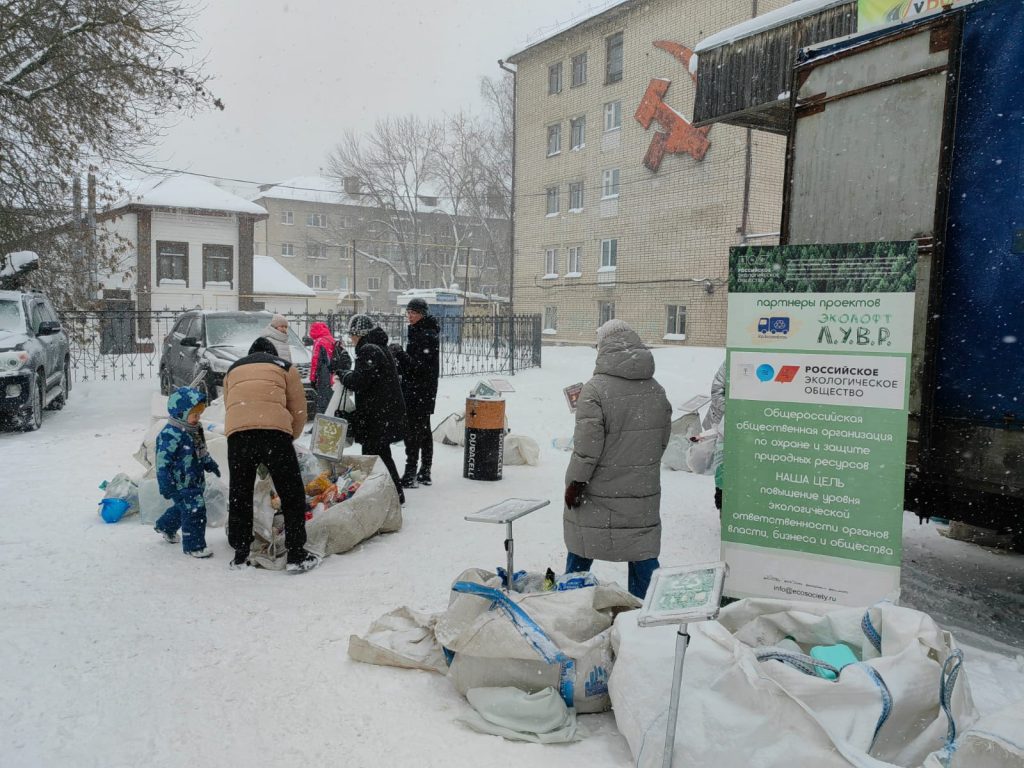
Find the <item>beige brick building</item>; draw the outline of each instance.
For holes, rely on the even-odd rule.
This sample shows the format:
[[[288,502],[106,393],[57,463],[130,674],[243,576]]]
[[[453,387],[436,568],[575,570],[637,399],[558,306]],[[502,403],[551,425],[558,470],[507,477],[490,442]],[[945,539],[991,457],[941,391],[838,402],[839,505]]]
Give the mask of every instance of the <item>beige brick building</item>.
[[[628,0],[509,57],[516,66],[515,258],[514,311],[543,314],[546,339],[553,342],[593,342],[595,328],[614,316],[629,322],[648,343],[724,345],[729,247],[746,242],[772,244],[779,225],[784,165],[784,139],[721,124],[698,130],[688,122],[694,99],[691,50],[702,38],[752,16],[751,0]],[[759,14],[781,5],[780,0],[756,4]]]
[[[502,276],[498,256],[486,248],[487,238],[474,235],[472,224],[445,212],[443,200],[421,196],[423,206],[418,275],[408,274],[400,249],[391,232],[396,217],[365,202],[364,196],[338,191],[334,181],[318,176],[299,177],[264,187],[254,199],[269,215],[255,226],[255,253],[272,257],[316,292],[317,297],[308,301],[309,312],[351,310],[353,292],[357,298],[359,311],[382,312],[397,311],[396,296],[409,289],[447,288],[455,284],[461,288],[468,281],[471,292],[507,295],[509,278]],[[499,232],[498,243],[507,242],[507,220],[488,222]],[[461,230],[459,248],[452,239],[452,228],[457,224]]]

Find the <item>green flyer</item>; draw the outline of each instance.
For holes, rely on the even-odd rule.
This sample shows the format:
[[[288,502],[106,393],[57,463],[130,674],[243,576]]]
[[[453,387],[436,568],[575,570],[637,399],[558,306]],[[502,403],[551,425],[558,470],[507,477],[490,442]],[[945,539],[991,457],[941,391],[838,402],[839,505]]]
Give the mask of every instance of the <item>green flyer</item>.
[[[728,377],[725,438],[725,482],[722,518],[722,556],[731,568],[725,592],[734,597],[775,597],[862,606],[898,596],[916,260],[916,242],[870,243],[749,247],[731,249],[727,342]]]

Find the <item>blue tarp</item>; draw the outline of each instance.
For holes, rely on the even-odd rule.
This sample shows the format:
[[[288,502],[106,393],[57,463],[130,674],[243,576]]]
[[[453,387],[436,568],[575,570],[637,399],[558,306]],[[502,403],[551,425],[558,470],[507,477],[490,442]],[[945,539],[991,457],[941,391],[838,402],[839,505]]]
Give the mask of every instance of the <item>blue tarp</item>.
[[[989,0],[964,8],[965,17],[942,286],[937,363],[936,415],[942,419],[954,419],[995,427],[1005,426],[1004,414],[1014,414],[1017,427],[1024,426],[1024,0]]]

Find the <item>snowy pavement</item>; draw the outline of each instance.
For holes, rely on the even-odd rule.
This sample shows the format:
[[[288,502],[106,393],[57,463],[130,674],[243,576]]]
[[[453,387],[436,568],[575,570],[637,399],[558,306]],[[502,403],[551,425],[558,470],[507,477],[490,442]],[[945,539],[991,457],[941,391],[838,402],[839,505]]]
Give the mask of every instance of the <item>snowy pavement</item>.
[[[285,766],[331,763],[352,766],[487,766],[512,764],[601,768],[633,764],[611,714],[581,717],[582,743],[554,746],[514,743],[475,733],[454,722],[469,707],[445,678],[433,674],[357,664],[346,657],[349,634],[364,632],[372,619],[401,604],[428,611],[444,609],[451,580],[467,566],[494,567],[504,562],[501,527],[464,522],[463,515],[511,495],[547,497],[553,504],[515,524],[517,567],[559,570],[564,561],[560,501],[567,454],[551,447],[552,438],[571,436],[573,423],[560,389],[590,376],[594,352],[586,348],[544,348],[545,368],[517,374],[507,407],[512,431],[534,437],[541,445],[541,467],[508,467],[500,484],[463,480],[461,449],[436,446],[433,487],[409,490],[402,531],[369,540],[348,554],[330,557],[316,571],[300,576],[258,570],[228,571],[229,550],[222,529],[209,530],[212,560],[194,561],[133,520],[106,526],[96,514],[99,481],[138,468],[131,456],[146,431],[152,386],[147,382],[80,384],[64,412],[47,413],[39,433],[0,435],[0,497],[6,502],[0,544],[0,635],[4,673],[0,680],[0,764],[7,766],[215,766],[251,763]],[[907,515],[903,602],[930,611],[968,647],[966,668],[979,709],[987,713],[1024,699],[1024,558],[947,540]],[[663,563],[670,565],[717,559],[719,533],[710,477],[663,472]],[[706,389],[723,353],[713,349],[657,350],[658,375],[674,404]],[[443,379],[436,418],[460,409],[476,378]],[[598,577],[625,582],[625,565],[597,563]]]

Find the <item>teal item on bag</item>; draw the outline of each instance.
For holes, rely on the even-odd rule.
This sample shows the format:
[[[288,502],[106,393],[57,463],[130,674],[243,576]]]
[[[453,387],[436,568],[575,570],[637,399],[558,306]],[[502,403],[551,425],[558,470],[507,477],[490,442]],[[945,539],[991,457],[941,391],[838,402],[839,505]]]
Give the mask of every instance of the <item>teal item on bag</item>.
[[[815,646],[811,648],[810,656],[824,662],[841,671],[846,665],[858,663],[859,661],[854,652],[850,647],[842,643],[826,646]],[[839,676],[834,672],[828,669],[817,667],[815,670],[818,675],[828,680],[835,680]]]

